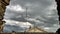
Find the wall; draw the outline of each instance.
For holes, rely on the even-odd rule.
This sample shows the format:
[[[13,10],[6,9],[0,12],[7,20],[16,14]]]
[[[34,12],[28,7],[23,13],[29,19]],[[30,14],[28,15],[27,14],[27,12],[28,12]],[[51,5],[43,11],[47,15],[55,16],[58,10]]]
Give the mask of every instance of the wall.
[[[15,33],[15,34],[56,34],[54,33],[32,33],[24,32],[26,33],[22,32],[19,32]],[[0,33],[1,34],[14,34],[14,33]]]
[[[59,21],[60,21],[60,0],[55,0],[57,5],[57,9],[59,17]],[[59,23],[59,24],[60,24],[60,23]]]
[[[3,21],[4,17],[5,10],[7,5],[9,5],[9,1],[11,0],[0,0],[0,32],[4,31],[3,30],[4,25],[5,21]]]

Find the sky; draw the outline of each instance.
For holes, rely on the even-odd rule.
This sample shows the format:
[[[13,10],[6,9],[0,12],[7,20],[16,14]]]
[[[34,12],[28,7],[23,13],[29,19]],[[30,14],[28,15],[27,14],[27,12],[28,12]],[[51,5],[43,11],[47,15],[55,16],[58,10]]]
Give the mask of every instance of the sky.
[[[5,22],[6,20],[5,26],[3,31],[6,32],[10,32],[14,31],[19,32],[23,32],[29,28],[31,25],[31,27],[36,26],[46,30],[46,31],[50,32],[54,32],[59,28],[58,21],[59,23],[58,18],[60,16],[58,16],[56,8],[57,7],[55,1],[53,0],[11,0],[10,3],[11,4],[5,7],[7,7],[6,10],[4,18]],[[27,18],[26,15],[26,7],[27,9]],[[26,21],[27,21],[27,22],[26,23]]]

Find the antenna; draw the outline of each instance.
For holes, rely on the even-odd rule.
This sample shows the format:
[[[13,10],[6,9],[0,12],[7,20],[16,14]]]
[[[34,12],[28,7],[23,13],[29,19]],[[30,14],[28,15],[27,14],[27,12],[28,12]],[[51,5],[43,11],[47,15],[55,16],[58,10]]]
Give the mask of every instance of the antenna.
[[[26,6],[26,19],[27,17],[27,10],[28,8]],[[26,26],[27,24],[27,18],[26,20]],[[23,32],[26,32],[26,28],[25,31]]]
[[[26,19],[27,17],[27,9],[29,8],[26,8]]]
[[[29,22],[27,20],[28,16],[28,12],[27,14],[28,8],[27,6],[26,9],[26,25],[29,26],[27,23]],[[25,31],[23,32],[26,32],[26,28]]]

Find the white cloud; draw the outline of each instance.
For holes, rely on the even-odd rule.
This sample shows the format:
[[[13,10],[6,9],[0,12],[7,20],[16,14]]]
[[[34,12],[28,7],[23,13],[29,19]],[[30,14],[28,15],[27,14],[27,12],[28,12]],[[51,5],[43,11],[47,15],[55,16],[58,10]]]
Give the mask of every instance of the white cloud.
[[[8,9],[12,11],[17,11],[24,12],[26,10],[24,9],[19,5],[12,5],[14,6],[10,5],[12,6],[7,6],[7,10]]]
[[[46,27],[43,29],[51,29],[47,27]]]
[[[28,22],[22,22],[11,20],[6,20],[5,18],[6,23],[4,24],[9,25],[13,25],[23,27],[27,27],[34,26]]]
[[[28,22],[22,22],[11,20],[3,19],[6,21],[4,29],[4,32],[11,32],[13,31],[18,32],[22,32],[20,31],[24,32],[25,29],[31,27],[29,26],[34,26]],[[19,28],[16,28],[17,27]],[[22,29],[22,30],[21,31],[21,29]]]

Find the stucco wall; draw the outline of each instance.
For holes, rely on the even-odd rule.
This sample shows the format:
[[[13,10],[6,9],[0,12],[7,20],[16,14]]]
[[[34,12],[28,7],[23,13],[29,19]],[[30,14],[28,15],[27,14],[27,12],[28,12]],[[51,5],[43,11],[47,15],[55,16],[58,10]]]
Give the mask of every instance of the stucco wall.
[[[0,0],[0,32],[2,32],[4,25],[5,21],[3,21],[4,17],[5,10],[7,5],[9,5],[9,1],[11,0]]]

